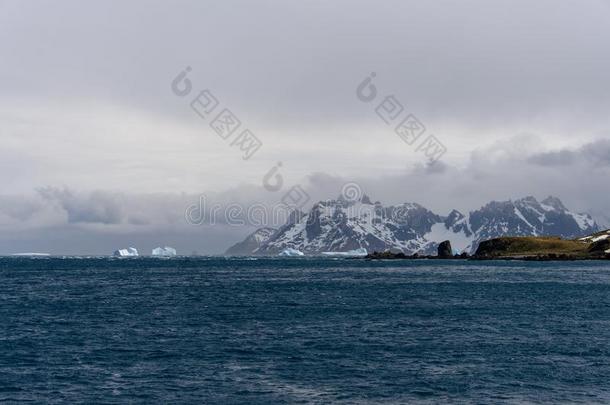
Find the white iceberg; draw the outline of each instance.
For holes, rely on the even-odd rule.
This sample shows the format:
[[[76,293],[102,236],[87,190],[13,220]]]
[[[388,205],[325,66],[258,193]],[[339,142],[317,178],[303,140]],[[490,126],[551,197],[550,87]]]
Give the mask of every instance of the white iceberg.
[[[158,247],[152,250],[152,256],[159,257],[173,257],[177,255],[177,250],[171,247],[166,246],[164,247]]]
[[[322,252],[322,255],[336,257],[362,257],[367,255],[368,253],[366,249],[364,248],[358,248],[358,249],[342,252]]]
[[[287,248],[278,255],[280,256],[291,257],[304,256],[304,253],[298,250],[291,248]]]
[[[119,257],[135,257],[139,256],[137,249],[132,247],[130,247],[126,249],[121,249],[117,250],[114,252],[114,256]]]

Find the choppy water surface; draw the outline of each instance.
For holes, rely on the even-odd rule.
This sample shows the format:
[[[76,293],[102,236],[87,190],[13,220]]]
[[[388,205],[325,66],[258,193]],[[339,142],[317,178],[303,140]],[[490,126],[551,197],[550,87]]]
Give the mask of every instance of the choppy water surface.
[[[0,260],[0,401],[116,403],[133,402],[193,403],[426,402],[610,402],[610,262],[557,263],[434,261],[375,262],[344,259],[130,259],[6,258]]]

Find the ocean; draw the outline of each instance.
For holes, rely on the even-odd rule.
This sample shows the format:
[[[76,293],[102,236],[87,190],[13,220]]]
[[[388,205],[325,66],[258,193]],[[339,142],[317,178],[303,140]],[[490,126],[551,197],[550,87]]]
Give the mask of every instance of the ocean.
[[[1,258],[0,268],[0,402],[71,403],[241,403],[255,404],[308,403],[610,403],[610,262],[579,262],[375,261],[329,258],[203,258],[160,259],[58,258]]]

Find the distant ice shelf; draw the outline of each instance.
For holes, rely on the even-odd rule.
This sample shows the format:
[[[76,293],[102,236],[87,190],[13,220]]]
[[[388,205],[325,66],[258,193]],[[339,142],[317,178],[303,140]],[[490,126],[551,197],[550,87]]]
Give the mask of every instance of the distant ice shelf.
[[[16,253],[11,255],[11,256],[20,257],[47,257],[51,255],[48,253],[43,253],[29,252],[27,253]]]
[[[368,253],[366,249],[364,248],[358,248],[360,249],[356,249],[343,252],[322,252],[322,255],[334,257],[362,257],[367,255]]]

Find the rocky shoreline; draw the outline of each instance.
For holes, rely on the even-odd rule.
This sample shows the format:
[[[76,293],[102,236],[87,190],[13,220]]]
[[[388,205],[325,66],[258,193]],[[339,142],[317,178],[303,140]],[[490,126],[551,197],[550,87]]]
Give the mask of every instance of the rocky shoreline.
[[[536,261],[569,261],[592,260],[610,260],[610,237],[601,238],[594,236],[577,240],[564,240],[560,238],[546,237],[506,237],[496,238],[481,242],[474,256],[466,253],[458,254],[453,254],[450,241],[445,241],[439,244],[437,255],[421,255],[417,253],[410,255],[399,252],[386,251],[370,253],[363,258],[369,260],[426,259],[436,259],[449,260],[453,259],[466,260],[513,260]]]
[[[437,255],[421,255],[417,253],[407,255],[402,252],[382,251],[384,252],[374,252],[365,256],[364,259],[425,259],[470,259],[471,255],[464,253],[457,255],[453,254],[450,241],[447,240],[440,243],[437,249]]]

